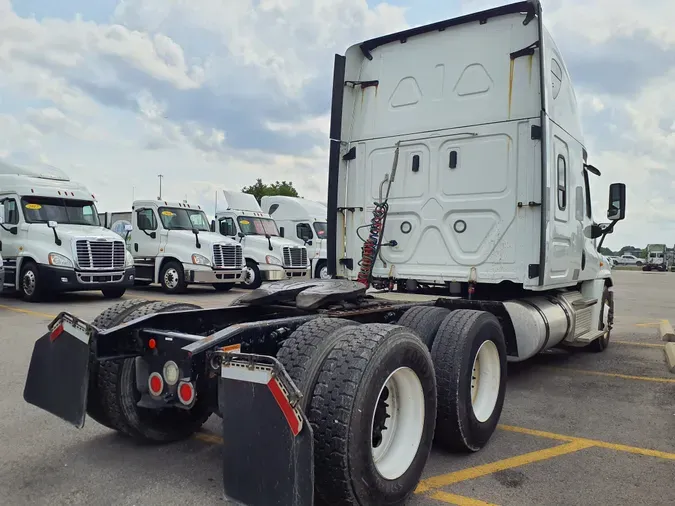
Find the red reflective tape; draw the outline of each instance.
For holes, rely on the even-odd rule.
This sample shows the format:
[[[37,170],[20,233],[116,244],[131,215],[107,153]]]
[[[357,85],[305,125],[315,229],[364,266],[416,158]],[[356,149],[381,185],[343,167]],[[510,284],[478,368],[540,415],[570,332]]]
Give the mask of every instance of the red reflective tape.
[[[51,342],[55,341],[63,332],[64,328],[62,323],[52,330],[52,331],[50,335],[50,340]]]
[[[300,422],[297,417],[294,410],[285,394],[283,392],[276,379],[272,378],[267,384],[267,385],[281,409],[294,436],[298,435],[300,431]]]

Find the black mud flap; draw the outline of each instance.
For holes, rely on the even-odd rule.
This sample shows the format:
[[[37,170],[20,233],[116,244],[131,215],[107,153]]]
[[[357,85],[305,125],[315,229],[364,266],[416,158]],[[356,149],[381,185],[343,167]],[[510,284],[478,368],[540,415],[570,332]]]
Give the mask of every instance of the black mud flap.
[[[93,329],[89,325],[66,313],[61,313],[49,326],[49,332],[35,342],[24,390],[25,401],[55,415],[79,428],[83,427],[85,422],[89,367],[89,342]]]
[[[248,506],[313,506],[314,475],[313,462],[313,438],[311,426],[298,406],[299,392],[278,361],[273,357],[244,354],[223,354],[219,384],[219,407],[223,418],[224,458],[223,479],[225,499]]]

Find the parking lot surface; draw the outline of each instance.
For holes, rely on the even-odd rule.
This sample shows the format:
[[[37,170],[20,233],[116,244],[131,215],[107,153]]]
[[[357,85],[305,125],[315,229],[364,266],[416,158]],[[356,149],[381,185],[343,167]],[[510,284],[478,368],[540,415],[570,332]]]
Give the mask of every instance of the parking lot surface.
[[[675,322],[674,273],[615,272],[616,321],[610,346],[604,353],[556,351],[541,355],[526,364],[510,365],[506,399],[500,425],[487,447],[472,455],[448,455],[435,449],[410,505],[598,505],[675,505],[675,376],[667,371],[658,329],[661,320]],[[63,309],[90,320],[110,304],[97,293],[64,295],[56,302],[29,304],[11,297],[0,297],[0,378],[4,387],[0,402],[0,494],[2,504],[21,505],[138,505],[225,504],[221,497],[221,452],[229,437],[221,438],[217,417],[212,417],[194,439],[166,446],[139,446],[90,420],[81,431],[24,402],[22,393],[33,344],[45,331],[45,325]],[[209,289],[192,289],[180,298],[167,296],[155,288],[129,291],[124,298],[139,298],[180,300],[211,307],[227,304],[243,293],[237,290],[221,295]]]

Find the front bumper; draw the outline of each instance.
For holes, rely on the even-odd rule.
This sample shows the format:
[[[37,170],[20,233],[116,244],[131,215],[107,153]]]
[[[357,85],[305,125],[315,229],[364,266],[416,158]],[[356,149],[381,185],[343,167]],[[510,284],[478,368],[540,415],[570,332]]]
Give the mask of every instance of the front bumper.
[[[276,265],[260,264],[259,267],[260,274],[263,281],[278,281],[286,279],[303,279],[311,277],[310,269],[309,266],[305,268],[289,268]]]
[[[60,268],[46,265],[38,265],[38,275],[41,281],[50,291],[61,292],[92,290],[99,290],[109,288],[129,288],[133,287],[135,274],[135,267],[111,271],[81,271],[77,270]]]
[[[192,284],[205,284],[228,283],[237,283],[242,281],[244,276],[244,269],[212,269],[207,267],[201,268],[188,264],[184,264],[185,281]]]

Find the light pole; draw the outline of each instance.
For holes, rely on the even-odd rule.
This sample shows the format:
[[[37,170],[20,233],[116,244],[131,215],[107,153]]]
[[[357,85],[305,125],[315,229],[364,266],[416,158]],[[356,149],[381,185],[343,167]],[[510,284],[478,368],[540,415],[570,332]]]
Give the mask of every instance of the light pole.
[[[162,192],[162,180],[164,176],[161,174],[158,175],[159,181],[159,195],[158,200],[161,200]]]

